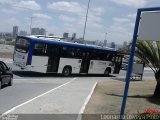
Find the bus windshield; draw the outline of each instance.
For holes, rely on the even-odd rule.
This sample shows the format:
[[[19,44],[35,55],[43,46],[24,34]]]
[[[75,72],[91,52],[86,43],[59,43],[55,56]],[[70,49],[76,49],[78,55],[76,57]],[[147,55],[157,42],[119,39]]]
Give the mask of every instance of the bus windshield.
[[[15,50],[19,52],[26,53],[28,52],[29,45],[29,41],[26,39],[21,38],[17,38],[15,46]]]

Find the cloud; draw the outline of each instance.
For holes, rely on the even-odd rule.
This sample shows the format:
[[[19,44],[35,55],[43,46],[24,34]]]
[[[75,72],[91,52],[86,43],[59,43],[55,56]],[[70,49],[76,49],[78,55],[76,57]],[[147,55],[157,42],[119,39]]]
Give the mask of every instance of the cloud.
[[[2,22],[2,25],[3,23],[6,27],[6,25],[9,26],[11,27],[9,28],[11,28],[16,25],[21,26],[22,25],[21,22],[16,18],[13,17],[9,18]]]
[[[113,40],[113,41],[119,43],[120,45],[122,41],[130,41],[132,38],[134,26],[134,22],[127,16],[125,17],[117,17],[113,18],[113,23],[107,30],[108,34],[109,32],[108,39]]]
[[[76,13],[83,13],[84,11],[84,7],[79,4],[80,3],[74,2],[60,1],[58,2],[56,2],[48,3],[47,7],[48,5],[48,8],[57,10],[69,12]]]
[[[0,0],[0,3],[3,4],[12,4],[16,2],[16,0]]]
[[[60,20],[70,22],[74,22],[76,19],[72,17],[70,17],[66,15],[60,15],[59,18]]]
[[[17,7],[27,9],[36,10],[40,10],[41,8],[41,6],[37,3],[34,1],[30,0],[28,1],[20,1],[20,2],[15,4],[14,6]]]
[[[131,18],[136,18],[136,13],[132,13],[134,14],[129,14],[128,17]]]
[[[75,27],[80,30],[83,29],[86,17],[87,5],[83,5],[83,4],[77,2],[67,1],[59,1],[57,2],[48,3],[47,6],[48,8],[53,10],[62,11],[63,13],[63,15],[60,15],[59,18],[61,20],[66,22],[64,23],[63,24],[68,27],[69,25],[72,30],[76,28]],[[101,25],[102,19],[102,15],[105,11],[105,9],[101,7],[93,7],[95,8],[90,7],[88,15],[87,28],[89,30],[97,29],[101,29],[102,27],[102,23]],[[68,14],[64,15],[66,13],[70,13],[72,14]]]
[[[108,35],[107,36],[108,41],[110,42],[113,41],[111,42],[116,42],[117,44],[121,44],[125,41],[130,41],[132,39],[133,31],[132,33],[130,24],[120,24],[122,25],[115,23],[112,25],[111,25],[107,31]]]
[[[35,13],[34,12],[33,17],[37,17],[43,19],[52,19],[52,17],[48,15],[39,13]]]
[[[32,28],[36,27],[43,28],[48,28],[49,24],[50,25],[48,21],[49,20],[41,19],[33,19],[32,24]],[[48,29],[47,30],[48,32]]]
[[[102,15],[105,11],[105,9],[103,8],[97,7],[99,8],[92,8],[91,11],[92,12],[96,15]]]
[[[47,6],[50,10],[51,9],[62,11],[73,13],[83,16],[85,16],[87,8],[87,6],[85,5],[81,5],[80,3],[76,2],[58,1],[60,2],[56,2],[48,3]],[[95,15],[103,15],[101,14],[105,12],[105,10],[103,8],[99,7],[95,8],[91,8],[90,7],[89,12],[94,14]]]
[[[113,21],[120,23],[124,22],[128,22],[131,21],[127,18],[120,18],[116,17],[112,19],[115,20]]]
[[[142,7],[146,5],[147,3],[147,1],[145,0],[109,0],[119,5],[123,5],[131,7],[137,7],[135,8],[139,7]]]
[[[17,13],[15,10],[7,9],[1,9],[2,12],[10,14],[14,14]]]
[[[23,25],[22,24],[22,23],[19,19],[12,17],[8,19],[7,18],[5,22],[6,24],[7,25],[12,26],[12,27],[16,25],[19,26]]]

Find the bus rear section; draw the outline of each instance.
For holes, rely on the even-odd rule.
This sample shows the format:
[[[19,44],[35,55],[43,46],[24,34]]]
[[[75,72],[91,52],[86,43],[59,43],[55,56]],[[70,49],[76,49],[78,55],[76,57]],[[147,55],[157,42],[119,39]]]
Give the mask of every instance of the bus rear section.
[[[24,69],[25,68],[28,63],[29,65],[28,61],[29,62],[28,56],[29,50],[29,40],[22,38],[17,37],[15,45],[15,48],[13,58],[14,65],[15,65],[21,68],[22,69]]]

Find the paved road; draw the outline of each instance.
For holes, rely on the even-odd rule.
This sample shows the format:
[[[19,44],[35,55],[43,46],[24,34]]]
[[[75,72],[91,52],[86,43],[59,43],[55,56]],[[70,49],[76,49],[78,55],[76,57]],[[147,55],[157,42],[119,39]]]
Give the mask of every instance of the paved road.
[[[32,78],[28,79],[29,78],[25,79],[14,79],[14,85],[10,87],[7,87],[7,86],[1,90],[0,91],[0,98],[1,96],[0,103],[0,113],[3,113],[12,108],[24,102],[25,102],[30,99],[34,98],[34,97],[39,95],[56,87],[69,81],[71,79],[60,78],[62,79],[48,79]]]
[[[75,75],[67,78],[62,77],[61,75],[47,74],[43,74],[31,72],[23,72],[17,71],[17,68],[13,68],[14,72],[14,85],[10,87],[5,87],[1,90],[0,91],[0,113],[4,113],[9,110],[13,110],[11,108],[18,107],[14,110],[10,112],[25,113],[41,113],[45,112],[50,113],[54,113],[52,112],[59,114],[59,113],[64,114],[68,113],[69,114],[78,114],[82,110],[82,106],[83,106],[87,98],[90,93],[92,88],[96,82],[97,81],[119,80],[123,80],[124,81],[126,75],[126,71],[121,70],[120,74],[116,76],[107,77],[99,76],[79,75]],[[154,79],[154,75],[152,71],[148,69],[144,69],[144,75],[143,79],[146,80],[150,79]],[[12,64],[8,63],[10,64],[8,65],[12,67]],[[68,119],[72,119],[70,115]],[[44,105],[44,108],[39,107]],[[73,118],[78,117],[73,115]],[[37,100],[31,100],[34,98]],[[49,93],[45,94],[43,94],[47,92]],[[27,102],[29,103],[25,104],[23,104]],[[37,98],[36,97],[38,96],[41,96]],[[42,118],[42,116],[38,118]],[[50,116],[51,118],[54,116]],[[66,114],[65,116],[66,119]]]
[[[141,79],[146,80],[155,80],[154,74],[152,70],[148,68],[146,68],[144,69],[143,78]],[[114,78],[113,76],[113,79],[117,79],[124,80],[126,76],[126,71],[125,70],[121,70],[120,73]]]
[[[75,76],[67,78],[55,75],[51,76],[52,75],[41,75],[41,77],[37,76],[37,74],[29,73],[27,74],[32,74],[32,78],[28,76],[21,77],[14,79],[14,85],[10,87],[6,87],[1,90],[0,91],[1,100],[0,101],[0,111],[2,114],[7,112],[15,114],[36,114],[51,113],[55,113],[56,115],[56,116],[50,116],[50,118],[56,117],[56,120],[57,120],[57,117],[61,120],[65,117],[66,119],[66,115],[62,115],[58,116],[57,115],[58,114],[70,114],[67,120],[71,120],[77,118],[77,114],[79,114],[82,110],[82,108],[96,81],[101,81],[107,80],[106,77],[101,77],[97,76],[93,77],[87,76],[83,76],[75,77]],[[43,116],[38,116],[37,120],[44,120]],[[27,120],[28,120],[28,117],[32,119],[37,116],[28,116],[27,116]]]

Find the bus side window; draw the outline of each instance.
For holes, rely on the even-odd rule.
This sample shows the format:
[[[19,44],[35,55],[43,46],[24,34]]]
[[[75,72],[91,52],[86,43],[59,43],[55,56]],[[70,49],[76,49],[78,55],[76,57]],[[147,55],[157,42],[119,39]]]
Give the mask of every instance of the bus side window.
[[[33,55],[38,56],[45,56],[46,55],[46,51],[47,45],[43,43],[36,43],[34,44]]]
[[[75,55],[74,48],[70,47],[72,48],[68,48],[69,52],[68,51],[69,54],[67,55],[71,58],[74,58]]]
[[[107,56],[107,60],[110,61],[112,61],[113,55],[114,54],[109,53]]]
[[[96,60],[100,60],[99,54],[100,53],[96,52]]]
[[[53,45],[49,45],[48,43],[46,51],[47,56],[54,56],[52,55],[56,56],[59,56],[60,50],[61,50],[59,46]]]
[[[66,58],[67,56],[67,47],[65,46],[63,46],[62,51],[62,57]]]
[[[115,62],[116,57],[115,54],[114,54],[111,61],[114,62]]]
[[[81,49],[77,48],[75,48],[74,51],[74,57],[80,59],[82,58],[82,53]]]
[[[92,51],[91,54],[91,60],[96,60],[97,59],[96,55],[96,51]]]
[[[97,60],[105,60],[105,58],[104,53],[100,51],[101,52],[97,52]]]
[[[62,49],[62,57],[67,58],[78,58],[80,56],[80,52],[78,51],[81,51],[77,49],[72,47],[68,47],[64,46]]]

